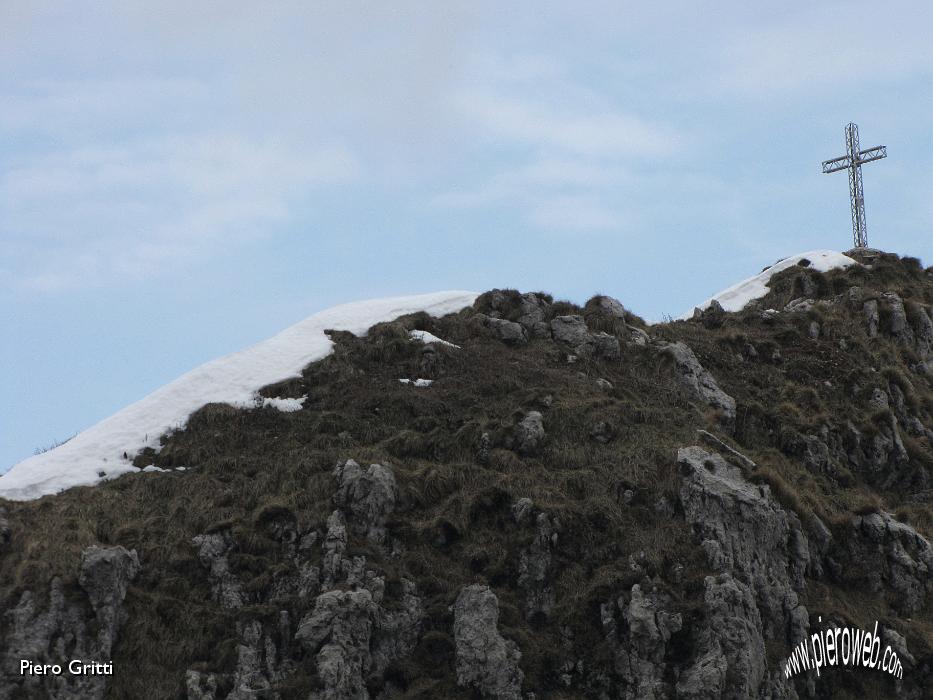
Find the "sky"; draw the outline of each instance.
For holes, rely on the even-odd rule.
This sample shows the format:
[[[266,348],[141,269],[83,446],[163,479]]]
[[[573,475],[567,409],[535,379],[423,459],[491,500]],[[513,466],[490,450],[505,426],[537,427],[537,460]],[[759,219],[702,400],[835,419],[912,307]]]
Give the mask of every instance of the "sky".
[[[452,289],[543,290],[578,303],[604,292],[650,320],[679,316],[696,303],[782,257],[811,249],[852,247],[846,173],[822,175],[820,161],[844,154],[844,124],[858,122],[863,146],[888,145],[889,158],[864,166],[869,245],[933,262],[933,123],[933,6],[925,2],[534,2],[496,3],[163,1],[0,3],[0,470],[97,422],[202,362],[255,343],[322,308],[357,299]]]

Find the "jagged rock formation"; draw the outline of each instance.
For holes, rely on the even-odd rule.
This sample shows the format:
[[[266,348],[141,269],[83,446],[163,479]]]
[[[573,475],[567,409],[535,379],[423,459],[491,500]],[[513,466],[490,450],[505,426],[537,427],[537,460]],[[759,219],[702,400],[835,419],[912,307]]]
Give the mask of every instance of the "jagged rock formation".
[[[722,412],[722,422],[730,426],[735,420],[736,400],[724,392],[718,385],[713,377],[700,363],[693,351],[683,342],[672,343],[660,344],[659,349],[662,354],[672,360],[676,369],[676,376],[682,385],[693,395],[710,406]]]
[[[0,642],[0,698],[52,698],[56,700],[91,700],[104,697],[107,676],[71,673],[67,666],[74,660],[110,664],[114,645],[127,616],[123,606],[128,585],[138,574],[140,567],[137,553],[120,547],[91,546],[82,553],[78,582],[83,595],[76,600],[68,594],[61,578],[52,579],[45,601],[31,591],[24,591],[15,606],[5,612],[3,621],[4,633]],[[21,666],[23,659],[37,665],[55,664],[65,669],[64,674],[33,675]]]
[[[1,555],[11,539],[12,533],[9,522],[6,518],[6,511],[0,506],[0,553]]]
[[[537,411],[529,411],[515,428],[515,448],[518,453],[524,455],[531,455],[537,452],[542,445],[546,435],[543,423],[543,418],[541,413]]]
[[[390,467],[379,464],[373,464],[365,471],[353,460],[348,460],[336,467],[335,474],[337,489],[334,499],[335,504],[346,512],[353,531],[364,535],[376,544],[386,544],[386,520],[394,511],[398,497],[398,489]]]
[[[247,618],[237,622],[237,661],[232,675],[189,669],[184,678],[189,699],[240,700],[257,696],[281,697],[275,689],[296,672],[298,646],[314,659],[313,670],[320,684],[310,697],[322,700],[370,698],[368,687],[373,678],[382,679],[389,665],[413,652],[425,611],[415,583],[404,578],[396,600],[386,600],[386,579],[368,566],[366,556],[348,556],[348,543],[353,532],[382,547],[388,541],[386,522],[396,506],[398,490],[391,466],[373,463],[366,471],[353,459],[338,462],[333,471],[335,490],[333,501],[339,507],[328,517],[326,534],[321,539],[320,567],[311,563],[318,538],[314,532],[301,536],[272,517],[271,528],[286,545],[286,554],[295,566],[269,589],[251,593],[231,571],[229,561],[237,546],[229,532],[198,536],[199,554],[211,580],[214,597],[221,607],[234,609],[262,602],[277,604],[281,608],[269,623]]]
[[[872,593],[882,595],[886,593],[892,597],[894,607],[904,616],[913,616],[929,604],[929,597],[933,590],[933,549],[929,541],[908,525],[897,521],[889,513],[881,512],[856,516],[844,537],[838,538],[836,557],[850,564],[844,567],[836,563],[836,569],[839,575],[862,581]]]
[[[497,597],[487,586],[474,585],[463,588],[453,607],[454,619],[453,630],[456,647],[456,659],[457,681],[459,685],[476,689],[482,696],[499,700],[520,700],[523,675],[519,667],[521,654],[515,643],[503,638],[498,629],[499,608]]]
[[[933,479],[933,273],[912,260],[874,253],[847,269],[822,274],[802,263],[773,277],[768,295],[731,314],[714,303],[688,321],[647,325],[615,299],[596,295],[582,307],[538,293],[492,290],[466,310],[437,319],[419,313],[373,327],[364,335],[333,331],[334,353],[296,377],[263,390],[263,396],[307,399],[291,414],[264,408],[205,407],[138,464],[193,469],[142,474],[32,502],[0,505],[0,698],[188,697],[192,700],[300,700],[656,698],[924,697],[933,682]],[[903,678],[868,669],[829,669],[784,677],[786,657],[810,634],[839,624],[871,629],[877,619],[881,639],[903,663]],[[19,676],[20,657],[49,662],[74,656],[114,662],[114,676]],[[415,390],[399,377],[434,379]],[[423,344],[423,331],[446,341]]]

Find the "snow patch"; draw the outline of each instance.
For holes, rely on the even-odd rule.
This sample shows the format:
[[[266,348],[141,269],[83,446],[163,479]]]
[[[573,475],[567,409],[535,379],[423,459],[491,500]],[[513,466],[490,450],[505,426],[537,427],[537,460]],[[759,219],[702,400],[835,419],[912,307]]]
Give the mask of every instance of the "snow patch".
[[[719,302],[726,312],[739,312],[751,301],[765,296],[769,292],[768,285],[774,275],[798,264],[801,260],[806,259],[812,264],[807,268],[822,272],[847,267],[858,263],[851,258],[839,252],[828,250],[814,250],[786,258],[767,268],[757,275],[744,280],[726,289],[697,305],[701,311],[707,309],[714,300]],[[683,320],[691,318],[693,314],[693,310],[679,318]]]
[[[433,384],[434,380],[419,378],[413,381],[407,378],[403,378],[398,380],[401,384],[410,384],[416,387],[427,387]]]
[[[191,371],[53,449],[22,461],[0,476],[0,497],[12,500],[30,500],[75,486],[96,484],[103,480],[138,471],[130,461],[145,447],[159,449],[159,437],[171,430],[184,427],[189,416],[207,403],[218,402],[239,405],[249,404],[261,387],[299,376],[304,367],[327,356],[334,345],[324,332],[328,329],[342,330],[361,335],[374,324],[421,311],[437,316],[458,311],[472,304],[478,294],[462,291],[448,291],[430,294],[372,300],[340,305],[313,315],[271,338],[236,353],[213,360]]]
[[[440,338],[426,331],[420,330],[413,330],[409,332],[412,339],[420,341],[425,344],[435,343],[451,347],[456,349],[460,349],[460,346],[454,344]]]
[[[262,401],[262,407],[272,407],[282,412],[288,413],[300,411],[308,397],[304,396],[299,398],[283,398],[279,397],[271,398],[264,398]]]

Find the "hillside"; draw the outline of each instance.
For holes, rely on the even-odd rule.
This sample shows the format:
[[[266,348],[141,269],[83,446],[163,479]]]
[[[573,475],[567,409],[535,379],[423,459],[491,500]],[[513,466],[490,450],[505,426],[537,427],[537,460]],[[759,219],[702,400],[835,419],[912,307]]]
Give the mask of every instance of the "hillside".
[[[915,259],[855,250],[853,264],[821,264],[805,255],[766,273],[759,300],[745,288],[742,304],[704,303],[690,319],[650,326],[611,297],[595,296],[581,308],[539,293],[496,290],[426,313],[379,309],[380,323],[320,326],[328,342],[271,385],[243,383],[236,400],[220,395],[121,465],[124,476],[102,481],[95,461],[81,462],[86,484],[34,500],[0,500],[0,698],[334,698],[925,698],[933,685],[933,483],[933,274]],[[784,661],[809,634],[838,624],[871,630],[876,620],[882,641],[904,664],[900,680],[879,670],[838,667],[785,678]],[[113,675],[20,675],[20,659],[63,664],[74,658],[113,663]],[[31,498],[57,489],[6,494]]]

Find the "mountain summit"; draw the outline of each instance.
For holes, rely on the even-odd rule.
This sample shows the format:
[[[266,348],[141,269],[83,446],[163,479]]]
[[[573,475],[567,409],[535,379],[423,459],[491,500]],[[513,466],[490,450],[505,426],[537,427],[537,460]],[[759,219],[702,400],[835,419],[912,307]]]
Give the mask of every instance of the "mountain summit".
[[[0,603],[0,698],[376,699],[401,698],[671,698],[922,697],[933,683],[933,482],[933,274],[915,259],[858,249],[845,254],[817,250],[787,259],[698,306],[688,319],[649,325],[615,299],[596,295],[582,307],[536,292],[451,293],[366,303],[322,313],[247,351],[205,365],[47,454],[25,461],[0,478]],[[874,629],[879,643],[902,663],[902,675],[849,665],[788,673],[788,660],[799,645],[836,627]],[[70,673],[73,659],[106,665],[112,673]]]

